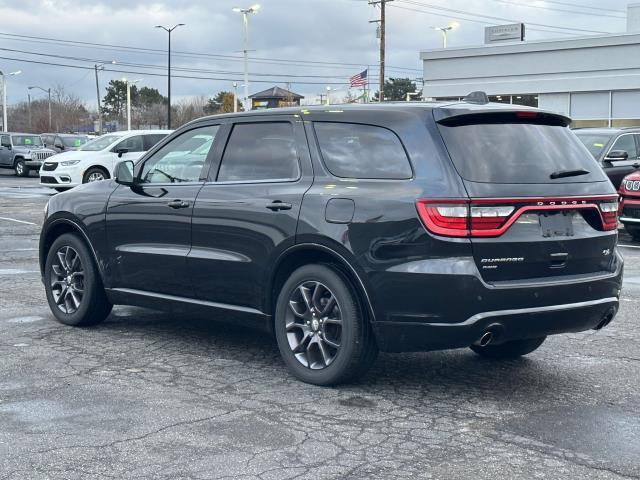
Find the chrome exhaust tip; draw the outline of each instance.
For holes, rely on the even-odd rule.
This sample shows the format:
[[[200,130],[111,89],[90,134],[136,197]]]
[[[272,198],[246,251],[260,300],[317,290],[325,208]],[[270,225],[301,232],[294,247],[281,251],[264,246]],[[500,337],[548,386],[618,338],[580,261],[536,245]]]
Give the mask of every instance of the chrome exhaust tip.
[[[475,345],[477,345],[481,347],[484,347],[490,344],[493,340],[493,332],[489,331],[487,331],[476,341]]]

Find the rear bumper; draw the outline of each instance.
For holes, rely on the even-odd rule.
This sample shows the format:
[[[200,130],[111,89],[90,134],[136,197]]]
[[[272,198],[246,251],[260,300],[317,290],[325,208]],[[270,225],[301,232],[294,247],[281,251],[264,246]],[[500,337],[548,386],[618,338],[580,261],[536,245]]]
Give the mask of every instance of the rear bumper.
[[[491,331],[494,339],[493,343],[497,344],[512,340],[541,337],[559,333],[578,332],[598,328],[607,325],[618,311],[619,300],[615,297],[576,303],[531,308],[515,309],[479,313],[458,324],[379,322],[377,326],[379,334],[385,341],[382,350],[392,352],[421,351],[467,347],[478,341],[485,332]]]
[[[495,344],[517,339],[534,338],[556,334],[583,331],[601,327],[609,323],[617,312],[623,273],[623,259],[616,253],[616,267],[614,272],[588,278],[578,278],[546,283],[517,284],[496,286],[487,284],[471,272],[446,275],[408,274],[393,278],[393,283],[406,292],[422,291],[420,300],[407,302],[407,295],[387,284],[386,290],[398,300],[395,305],[412,306],[401,310],[394,307],[393,300],[389,298],[393,310],[387,310],[383,317],[377,316],[374,326],[380,349],[389,352],[425,351],[468,347],[477,341],[487,331],[492,331]]]

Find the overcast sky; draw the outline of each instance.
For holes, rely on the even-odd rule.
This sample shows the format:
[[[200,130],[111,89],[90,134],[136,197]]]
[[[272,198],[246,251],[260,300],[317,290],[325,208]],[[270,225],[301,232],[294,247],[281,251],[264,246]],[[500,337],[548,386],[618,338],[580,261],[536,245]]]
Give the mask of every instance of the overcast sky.
[[[230,90],[233,79],[242,83],[242,36],[241,15],[232,11],[233,6],[249,7],[251,0],[41,0],[0,0],[0,71],[23,70],[21,75],[10,78],[8,104],[26,100],[28,85],[38,85],[45,88],[62,85],[86,101],[88,107],[96,108],[95,78],[92,70],[64,67],[59,64],[91,68],[98,61],[117,61],[110,68],[140,73],[100,72],[101,91],[110,80],[126,76],[133,79],[143,78],[140,84],[155,87],[166,95],[166,77],[152,75],[166,75],[166,56],[160,52],[127,50],[119,47],[78,46],[41,40],[12,37],[6,34],[46,37],[53,39],[162,50],[166,50],[167,34],[153,25],[187,24],[173,32],[172,51],[227,56],[234,58],[173,55],[173,66],[197,71],[173,71],[174,75],[217,78],[221,80],[173,78],[172,93],[175,100],[188,96],[212,95],[221,90]],[[368,22],[378,17],[380,11],[363,0],[260,0],[261,10],[249,18],[251,55],[262,60],[251,62],[252,81],[251,93],[276,85],[285,86],[290,82],[291,89],[312,99],[330,83],[345,83],[349,77],[370,65],[372,77],[377,75],[378,44],[374,24]],[[420,77],[419,50],[440,48],[440,35],[429,26],[444,26],[456,20],[461,26],[448,37],[448,47],[482,44],[484,27],[489,24],[503,24],[512,19],[530,24],[527,39],[561,38],[589,34],[578,31],[560,33],[547,26],[559,26],[592,31],[622,33],[625,29],[626,0],[396,0],[387,7],[387,76]],[[310,64],[303,66],[279,60],[351,63],[355,65],[334,65]],[[339,97],[346,95],[346,87],[335,85],[340,90]],[[58,64],[50,65],[30,63],[26,60]],[[499,20],[474,15],[504,18]]]

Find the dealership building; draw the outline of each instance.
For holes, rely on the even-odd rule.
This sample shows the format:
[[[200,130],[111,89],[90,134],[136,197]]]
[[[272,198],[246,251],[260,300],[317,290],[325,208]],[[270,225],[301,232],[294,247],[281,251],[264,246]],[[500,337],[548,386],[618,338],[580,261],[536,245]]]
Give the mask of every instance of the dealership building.
[[[491,101],[535,106],[571,116],[574,120],[573,127],[605,126],[640,126],[640,2],[628,6],[627,33],[580,37],[560,40],[524,41],[524,26],[511,26],[520,29],[508,40],[510,29],[501,27],[488,33],[484,45],[422,51],[424,85],[423,96],[443,100],[460,99],[472,91],[482,90],[488,94]]]

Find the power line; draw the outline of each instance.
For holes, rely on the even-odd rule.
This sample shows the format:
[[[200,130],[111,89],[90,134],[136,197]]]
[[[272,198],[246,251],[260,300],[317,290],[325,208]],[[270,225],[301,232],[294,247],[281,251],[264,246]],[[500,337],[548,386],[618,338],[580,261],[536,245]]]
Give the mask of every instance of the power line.
[[[493,0],[493,1],[509,5],[520,6],[518,7],[534,8],[553,11],[578,14],[579,15],[587,15],[592,16],[613,18],[622,20],[626,19],[626,16],[617,15],[613,15],[600,12],[599,13],[593,12],[587,12],[569,9],[562,9],[540,5],[535,5],[506,0]]]
[[[611,9],[599,6],[596,7],[582,4],[577,4],[555,0],[545,0],[546,3],[556,4],[561,5],[581,8],[586,9],[590,9],[600,11],[606,11],[618,13],[627,13],[623,10]]]
[[[108,50],[134,52],[158,55],[167,55],[164,50],[122,45],[100,43],[59,39],[48,37],[15,34],[3,32],[0,32],[0,36],[9,37],[16,40],[37,43],[48,43],[65,44],[69,46],[98,48]],[[334,62],[291,59],[280,59],[264,57],[256,57],[251,60],[255,63],[261,63],[279,65],[292,65],[316,68],[343,68],[362,67],[362,63]],[[182,51],[174,51],[171,55],[182,57],[213,58],[222,61],[243,61],[243,57],[230,55],[216,54]],[[404,67],[391,66],[390,69],[398,70],[415,71],[419,73],[420,69]]]
[[[415,8],[396,5],[391,6],[394,8],[435,16],[446,18],[450,18],[453,16],[449,15],[441,14]],[[573,36],[576,34],[572,33],[559,31],[531,28],[527,28],[528,31],[547,32],[556,34]],[[456,17],[458,20],[468,22],[484,25],[494,25],[494,22],[490,22],[479,20],[464,18],[457,16]]]
[[[45,65],[68,68],[83,69],[93,69],[94,67],[78,65],[63,64],[57,63],[40,61],[0,56],[0,59],[25,63]],[[166,77],[166,74],[136,71],[108,68],[105,67],[103,71],[109,72],[148,76]],[[189,76],[187,75],[172,75],[172,77],[177,78],[201,80],[228,81],[233,81],[238,79],[228,77],[224,78],[218,77]],[[301,81],[296,81],[295,84],[322,85],[340,85],[344,86],[350,84],[347,82],[323,82]],[[266,83],[273,84],[274,80],[254,80],[255,83]]]
[[[519,21],[507,18],[487,15],[444,7],[438,5],[428,4],[412,0],[396,0],[399,2],[424,8],[454,13],[480,18],[517,23],[519,23]],[[583,29],[570,27],[566,27],[530,22],[525,22],[529,25],[539,27],[586,33],[597,34],[608,34],[611,32]]]
[[[4,51],[44,57],[95,63],[102,63],[106,64],[111,62],[102,59],[81,57],[61,55],[49,53],[28,51],[26,50],[3,48],[0,47],[0,51]],[[338,79],[346,77],[331,75],[302,75],[292,74],[270,73],[252,73],[251,76],[274,77],[297,78],[315,78]],[[242,75],[241,72],[222,70],[214,70],[197,68],[175,67],[174,65],[173,70],[195,73],[206,73],[217,74]],[[166,65],[160,65],[148,64],[125,62],[116,63],[121,66],[150,69],[166,70]]]

